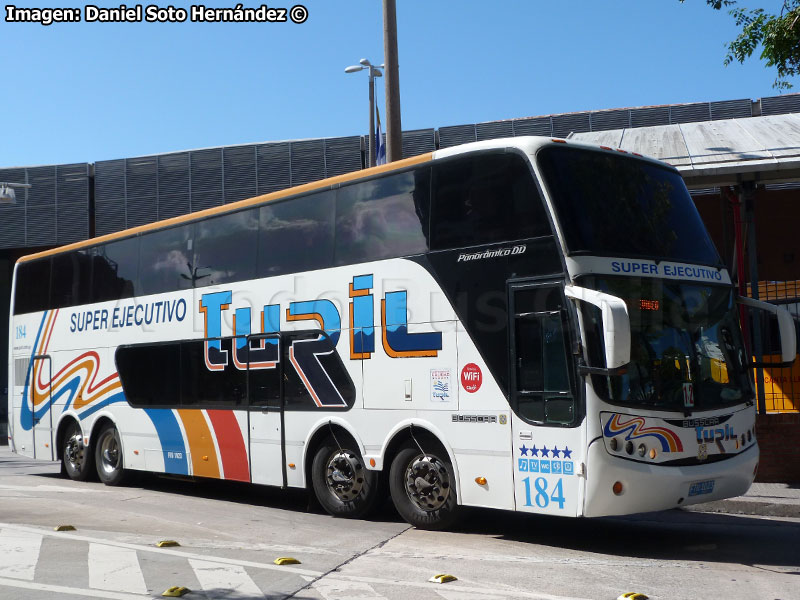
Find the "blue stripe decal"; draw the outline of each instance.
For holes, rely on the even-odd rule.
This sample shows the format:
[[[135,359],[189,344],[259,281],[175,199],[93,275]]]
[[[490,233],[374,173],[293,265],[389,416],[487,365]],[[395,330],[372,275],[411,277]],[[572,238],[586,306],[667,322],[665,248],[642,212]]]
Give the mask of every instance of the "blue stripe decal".
[[[80,414],[79,417],[82,420],[93,414],[102,408],[113,403],[120,402],[125,402],[126,400],[123,392],[119,392],[111,396],[100,402],[90,405],[92,406]]]
[[[28,431],[32,429],[34,420],[33,407],[33,394],[31,394],[30,407],[28,405],[28,390],[31,383],[30,379],[33,372],[34,361],[33,358],[36,354],[40,339],[47,317],[49,311],[45,311],[36,336],[31,355],[26,376],[22,398],[22,403],[20,417],[20,422],[23,430]],[[49,402],[35,417],[40,418],[51,408]]]
[[[174,474],[189,475],[189,470],[186,450],[180,427],[174,414],[171,409],[144,409],[144,411],[151,420],[156,429],[164,458],[165,472]]]

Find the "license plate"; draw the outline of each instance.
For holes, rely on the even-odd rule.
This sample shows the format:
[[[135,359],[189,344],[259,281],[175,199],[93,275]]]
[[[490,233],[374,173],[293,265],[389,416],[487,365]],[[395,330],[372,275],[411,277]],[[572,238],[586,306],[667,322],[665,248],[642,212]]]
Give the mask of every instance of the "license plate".
[[[690,485],[689,492],[688,496],[696,496],[701,495],[708,494],[712,493],[714,488],[715,480],[709,480],[707,481],[697,482]]]

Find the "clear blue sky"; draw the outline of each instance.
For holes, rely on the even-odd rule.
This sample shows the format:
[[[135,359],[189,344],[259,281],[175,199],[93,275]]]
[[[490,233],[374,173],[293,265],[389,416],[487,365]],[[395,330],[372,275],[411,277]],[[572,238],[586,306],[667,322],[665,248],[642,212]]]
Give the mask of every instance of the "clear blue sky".
[[[224,24],[93,23],[38,25],[0,21],[0,76],[3,82],[0,118],[0,167],[95,161],[223,145],[367,133],[367,73],[345,74],[343,69],[365,57],[377,64],[383,61],[382,9],[380,0],[301,0],[310,12],[306,23]],[[397,0],[402,124],[406,130],[565,112],[661,104],[777,96],[771,86],[776,74],[755,57],[743,65],[723,66],[724,45],[738,34],[729,15],[708,8],[703,0],[510,0]],[[743,5],[779,11],[780,0],[743,1]],[[206,7],[233,7],[236,3],[207,0]],[[383,80],[379,80],[378,101],[383,109]],[[83,2],[48,4],[84,8]],[[17,7],[44,6],[21,1]],[[273,7],[294,6],[277,0]]]

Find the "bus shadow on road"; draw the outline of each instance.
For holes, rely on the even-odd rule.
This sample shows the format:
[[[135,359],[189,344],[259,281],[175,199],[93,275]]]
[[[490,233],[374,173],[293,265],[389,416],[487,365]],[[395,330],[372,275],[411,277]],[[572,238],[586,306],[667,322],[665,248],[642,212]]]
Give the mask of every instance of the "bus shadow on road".
[[[796,550],[796,541],[800,535],[800,520],[754,517],[713,513],[690,512],[678,509],[630,516],[576,519],[472,509],[455,530],[462,533],[489,535],[502,539],[588,552],[643,559],[668,560],[746,564],[763,568],[774,567],[800,567],[800,554]]]
[[[155,492],[174,494],[201,499],[230,502],[274,509],[327,515],[311,490],[294,488],[282,489],[271,486],[255,485],[251,483],[223,480],[174,476],[141,472],[129,472],[124,486],[131,488],[139,488]],[[371,515],[369,520],[379,522],[403,522],[388,497],[380,503]],[[56,473],[44,473],[37,476],[63,479],[63,475]],[[95,478],[95,482],[88,485],[100,485]]]

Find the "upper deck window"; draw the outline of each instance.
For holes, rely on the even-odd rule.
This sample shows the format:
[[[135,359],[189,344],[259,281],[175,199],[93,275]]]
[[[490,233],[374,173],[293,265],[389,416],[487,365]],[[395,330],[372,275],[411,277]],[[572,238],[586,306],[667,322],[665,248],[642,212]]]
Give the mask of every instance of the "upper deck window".
[[[569,254],[583,253],[610,256],[633,256],[719,266],[720,259],[678,171],[629,156],[562,146],[542,148],[537,157],[561,227]]]
[[[515,240],[552,234],[547,216],[528,164],[521,155],[510,153],[492,153],[464,157],[434,165],[433,174],[432,215],[432,249],[444,249],[466,247]]]
[[[336,210],[336,245],[335,250],[336,264],[347,264],[424,253],[427,249],[430,173],[428,169],[419,169],[342,187],[337,191]]]

